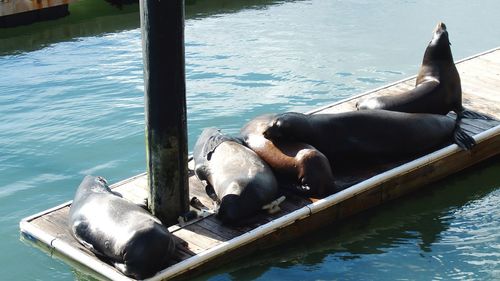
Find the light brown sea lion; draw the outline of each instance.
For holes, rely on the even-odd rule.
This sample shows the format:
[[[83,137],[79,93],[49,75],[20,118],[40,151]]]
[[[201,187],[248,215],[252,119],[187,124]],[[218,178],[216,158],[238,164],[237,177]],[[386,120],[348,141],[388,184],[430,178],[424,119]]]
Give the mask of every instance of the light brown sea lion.
[[[263,134],[269,123],[276,116],[272,114],[260,115],[242,127],[240,133],[247,146],[257,153],[273,170],[276,174],[280,182],[285,182],[282,186],[291,186],[303,196],[320,198],[329,195],[338,191],[334,183],[334,179],[328,159],[322,153],[312,146],[305,143],[293,141],[271,141],[265,138]]]

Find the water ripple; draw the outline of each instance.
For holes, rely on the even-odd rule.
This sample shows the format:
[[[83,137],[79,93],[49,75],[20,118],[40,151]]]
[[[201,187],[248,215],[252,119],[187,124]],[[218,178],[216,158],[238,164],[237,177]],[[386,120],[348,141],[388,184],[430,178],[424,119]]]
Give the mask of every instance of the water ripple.
[[[218,13],[217,1],[193,1],[208,11],[193,11],[198,17],[186,21],[185,38],[189,148],[193,145],[203,128],[213,126],[221,128],[225,133],[236,134],[244,123],[260,114],[287,111],[306,111],[414,74],[418,69],[423,49],[429,38],[429,30],[442,15],[450,16],[455,56],[459,58],[496,46],[498,42],[498,3],[465,4],[437,1],[364,1],[223,1],[231,7],[221,9],[230,13]],[[79,38],[46,46],[38,50],[0,57],[0,174],[0,223],[1,248],[18,258],[0,258],[3,267],[10,268],[29,257],[34,262],[33,249],[17,245],[19,219],[70,199],[85,173],[104,175],[113,182],[145,171],[145,161],[142,55],[140,29],[136,29]],[[387,214],[374,226],[365,221],[338,232],[332,228],[314,245],[320,249],[312,253],[308,246],[297,245],[297,254],[281,256],[288,249],[279,249],[271,257],[271,266],[255,265],[253,274],[245,269],[241,276],[225,273],[214,278],[285,280],[322,280],[427,279],[499,279],[499,269],[498,202],[499,192],[493,192],[487,197],[472,201],[463,208],[458,204],[440,209],[436,202]],[[36,276],[43,280],[74,279],[70,270],[40,254],[30,276],[24,275],[21,270],[8,270],[5,280],[26,279]],[[89,19],[90,26],[119,21],[124,18]],[[492,176],[468,181],[474,184]],[[443,201],[454,201],[446,194]],[[47,265],[55,270],[47,274]],[[467,199],[470,192],[459,196]],[[83,23],[76,28],[87,28]]]

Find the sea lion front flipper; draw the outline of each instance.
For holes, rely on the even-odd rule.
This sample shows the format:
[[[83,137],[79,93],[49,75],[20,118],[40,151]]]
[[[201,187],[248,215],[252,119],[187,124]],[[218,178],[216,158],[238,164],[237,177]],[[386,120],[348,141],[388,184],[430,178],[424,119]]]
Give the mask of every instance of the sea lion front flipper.
[[[195,196],[191,198],[190,202],[190,206],[191,206],[196,209],[201,210],[209,210],[209,208],[204,205],[196,196]]]
[[[465,118],[472,119],[490,120],[489,121],[495,120],[493,117],[489,116],[488,115],[473,111],[463,108],[462,111],[457,114],[457,119]]]
[[[458,122],[453,133],[453,142],[459,146],[461,148],[465,150],[470,150],[476,143],[474,139],[459,127],[459,123]]]
[[[219,205],[221,204],[221,201],[215,191],[212,185],[208,183],[207,184],[205,187],[205,190],[208,196],[215,202]]]

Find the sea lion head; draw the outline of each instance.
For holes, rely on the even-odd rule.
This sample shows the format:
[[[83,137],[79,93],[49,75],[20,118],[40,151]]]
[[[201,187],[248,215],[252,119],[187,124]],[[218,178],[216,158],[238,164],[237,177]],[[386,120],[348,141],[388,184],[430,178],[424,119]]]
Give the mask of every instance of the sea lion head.
[[[232,225],[237,224],[239,220],[243,217],[241,214],[241,208],[239,208],[241,200],[238,195],[234,194],[228,194],[223,197],[217,211],[217,218],[221,220],[223,224],[227,224]]]
[[[84,178],[84,179],[81,185],[85,187],[84,189],[92,192],[99,193],[113,193],[109,187],[106,179],[100,176],[96,176],[96,177],[88,175]]]
[[[299,183],[297,189],[310,197],[321,198],[325,197],[338,191],[336,186],[334,183],[334,178],[329,161],[323,153],[315,149],[302,149],[297,155],[297,159],[299,163],[297,166],[298,170]]]
[[[292,112],[284,113],[278,115],[269,122],[267,128],[263,132],[264,137],[271,140],[278,140],[284,138],[292,141],[295,137],[297,132],[296,128],[304,128],[308,125],[307,120],[304,114]]]
[[[448,32],[446,26],[443,22],[439,22],[436,26],[433,32],[433,36],[428,46],[424,55],[424,59],[431,60],[453,60],[452,57]]]
[[[450,44],[447,31],[446,26],[443,22],[439,22],[436,26],[433,32],[433,35],[430,45],[447,44],[449,45]]]

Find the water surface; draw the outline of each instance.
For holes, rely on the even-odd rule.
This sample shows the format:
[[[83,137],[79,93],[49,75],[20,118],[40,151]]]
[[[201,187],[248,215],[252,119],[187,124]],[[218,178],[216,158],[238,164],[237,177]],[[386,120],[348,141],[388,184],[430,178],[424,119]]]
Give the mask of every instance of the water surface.
[[[12,29],[0,29],[0,206],[1,280],[72,280],[86,277],[59,260],[19,241],[18,222],[24,217],[72,199],[75,189],[85,174],[103,175],[112,183],[145,171],[142,59],[137,5],[127,5],[120,9],[100,0],[86,0],[75,3],[68,18]],[[415,74],[434,25],[441,19],[448,25],[454,58],[459,59],[500,45],[499,3],[493,1],[319,1],[187,1],[186,46],[187,101],[190,151],[202,128],[215,126],[230,134],[236,133],[245,122],[262,113],[288,111],[307,111]],[[430,190],[383,207],[338,226],[330,227],[299,243],[295,242],[237,262],[205,275],[199,279],[224,280],[278,279],[305,280],[456,279],[483,280],[500,278],[499,248],[500,194],[500,164],[499,159],[431,186]]]

